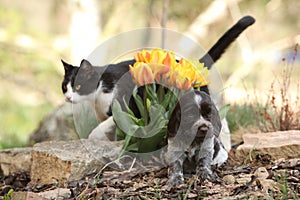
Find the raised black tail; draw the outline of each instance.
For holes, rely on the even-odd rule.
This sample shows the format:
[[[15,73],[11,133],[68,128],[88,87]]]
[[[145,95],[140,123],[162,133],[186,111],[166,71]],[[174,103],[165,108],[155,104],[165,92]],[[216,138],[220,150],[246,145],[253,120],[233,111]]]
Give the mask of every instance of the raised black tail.
[[[224,52],[230,45],[244,30],[255,22],[254,18],[250,16],[245,16],[242,18],[226,32],[223,35],[214,45],[200,60],[201,63],[204,63],[207,68],[210,69],[214,63],[215,62],[219,59]]]

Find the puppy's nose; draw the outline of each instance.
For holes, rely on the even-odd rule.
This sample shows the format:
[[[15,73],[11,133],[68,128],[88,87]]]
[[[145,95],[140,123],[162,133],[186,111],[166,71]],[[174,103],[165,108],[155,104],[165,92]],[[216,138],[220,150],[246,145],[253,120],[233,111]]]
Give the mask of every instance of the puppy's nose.
[[[198,129],[198,134],[196,135],[201,136],[205,136],[205,135],[207,132],[209,128],[207,124],[203,124],[199,126]]]

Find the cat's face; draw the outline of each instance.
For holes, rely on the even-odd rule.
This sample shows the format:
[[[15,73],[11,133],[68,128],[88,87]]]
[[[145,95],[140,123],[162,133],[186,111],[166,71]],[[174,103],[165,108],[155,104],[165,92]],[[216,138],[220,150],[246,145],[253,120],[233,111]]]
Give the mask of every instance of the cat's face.
[[[66,102],[77,103],[78,103],[84,100],[89,100],[94,98],[94,93],[97,89],[97,87],[99,80],[99,76],[97,72],[95,71],[93,66],[86,60],[82,60],[82,61],[79,67],[76,67],[71,65],[67,63],[62,60],[62,61],[65,71],[64,79],[62,83],[62,90],[65,97]]]

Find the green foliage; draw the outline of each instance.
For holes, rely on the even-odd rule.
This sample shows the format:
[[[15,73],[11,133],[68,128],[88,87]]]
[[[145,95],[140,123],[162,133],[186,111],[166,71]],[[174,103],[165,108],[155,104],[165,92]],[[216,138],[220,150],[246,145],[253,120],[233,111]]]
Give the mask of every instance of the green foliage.
[[[1,109],[0,116],[0,149],[13,147],[20,146],[25,146],[28,135],[33,129],[37,127],[41,118],[45,115],[52,109],[51,105],[46,103],[41,105],[36,106],[28,105],[23,105],[17,102],[10,98],[0,98],[0,111]]]
[[[0,82],[1,86],[0,91],[0,149],[20,146],[24,146],[26,144],[28,136],[38,125],[41,119],[50,111],[54,108],[53,97],[60,92],[60,87],[56,87],[60,84],[60,78],[55,68],[53,63],[46,58],[38,54],[19,51],[15,51],[16,46],[8,46],[11,48],[11,52],[4,51],[0,51]]]
[[[273,199],[282,199],[286,200],[291,199],[295,199],[293,200],[299,199],[298,196],[299,196],[298,189],[296,186],[291,186],[288,181],[287,176],[287,174],[283,173],[282,173],[275,176],[274,177],[274,181],[275,181],[279,184],[279,188],[280,192],[279,194],[275,194],[275,196],[276,198]]]
[[[183,197],[183,200],[189,199],[188,198],[188,196],[191,190],[192,186],[194,183],[192,180],[188,185],[188,187]]]
[[[73,114],[69,120],[74,126],[75,129],[80,139],[81,138],[88,138],[88,136],[91,132],[99,123],[99,122],[96,116],[95,117],[94,107],[88,102],[82,102],[82,103],[74,105],[72,105]]]
[[[221,120],[225,118],[227,114],[230,109],[230,104],[227,104],[223,106],[219,109],[219,115]]]
[[[126,108],[126,111],[123,111],[120,103],[116,100],[113,102],[112,111],[114,119],[117,125],[116,133],[119,140],[124,139],[125,141],[122,150],[120,154],[121,156],[125,151],[136,152],[140,152],[142,153],[154,151],[160,148],[165,145],[166,139],[166,133],[168,121],[177,101],[177,97],[174,92],[169,89],[167,91],[161,86],[157,89],[155,84],[150,84],[145,87],[144,91],[144,95],[143,99],[139,96],[137,92],[137,88],[134,90],[133,95],[134,100],[136,103],[139,111],[141,115],[141,118],[137,118],[132,111],[128,106],[124,100],[123,104]]]
[[[249,126],[254,126],[256,125],[255,114],[255,110],[254,110],[252,105],[248,104],[243,104],[241,105],[235,104],[230,106],[230,109],[227,108],[229,107],[225,108],[228,109],[227,116],[228,125],[230,130],[233,132],[237,130],[242,127],[245,128]]]
[[[54,63],[51,59],[53,52],[43,48],[39,49],[34,47],[28,49],[17,44],[16,38],[23,34],[28,34],[28,37],[41,43],[45,47],[49,44],[42,38],[34,37],[29,34],[29,30],[24,26],[24,18],[20,11],[4,8],[0,8],[0,27],[4,32],[6,37],[0,41],[0,45],[2,49],[0,52],[0,110],[0,149],[22,146],[26,145],[28,136],[38,125],[42,118],[54,108],[57,103],[57,98],[61,93],[60,84],[61,80],[61,76],[58,72],[56,67],[57,63]]]
[[[165,117],[165,112],[163,112],[164,109],[158,104],[150,106],[149,111],[149,124],[145,124],[146,120],[143,118],[139,119],[128,113],[132,113],[132,111],[126,112],[122,111],[121,106],[116,99],[113,104],[112,112],[117,125],[117,133],[118,139],[125,139],[124,145],[122,149],[121,156],[125,151],[138,152],[150,152],[156,150],[163,145],[163,141],[165,141],[166,126],[168,121]]]
[[[24,24],[22,17],[17,11],[0,7],[0,27],[1,27],[5,28],[8,32],[8,36],[11,38],[16,36],[20,31],[22,27],[23,22]]]
[[[11,196],[14,191],[13,189],[10,189],[6,195],[4,195],[4,200],[10,200],[11,198]]]

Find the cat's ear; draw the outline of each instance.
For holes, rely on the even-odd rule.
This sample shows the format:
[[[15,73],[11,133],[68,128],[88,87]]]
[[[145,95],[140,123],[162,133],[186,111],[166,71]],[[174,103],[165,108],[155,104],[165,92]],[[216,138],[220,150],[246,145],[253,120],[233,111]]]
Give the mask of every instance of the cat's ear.
[[[87,78],[91,78],[91,77],[94,73],[94,68],[91,63],[87,60],[83,59],[80,64],[80,69],[82,69],[85,73],[86,76],[87,74]]]
[[[64,67],[65,72],[71,71],[74,67],[66,62],[65,62],[62,58],[61,61]]]
[[[80,67],[84,69],[93,69],[93,68],[92,64],[88,61],[89,60],[83,59],[80,64]]]

